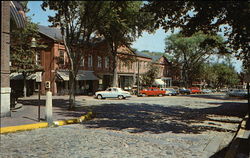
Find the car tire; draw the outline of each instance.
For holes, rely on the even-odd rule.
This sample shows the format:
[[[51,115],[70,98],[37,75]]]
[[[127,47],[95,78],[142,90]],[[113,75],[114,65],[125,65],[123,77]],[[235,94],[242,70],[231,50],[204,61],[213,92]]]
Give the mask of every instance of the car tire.
[[[164,95],[160,94],[158,95],[161,97]]]
[[[121,99],[119,100],[124,99],[124,96],[120,95],[118,95],[118,99]]]
[[[103,99],[102,95],[98,94],[97,97],[97,99]]]

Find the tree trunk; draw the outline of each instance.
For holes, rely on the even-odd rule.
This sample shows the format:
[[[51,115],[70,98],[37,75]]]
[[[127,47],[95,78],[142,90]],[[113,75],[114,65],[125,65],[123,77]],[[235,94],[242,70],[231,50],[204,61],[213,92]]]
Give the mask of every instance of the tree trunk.
[[[113,63],[114,61],[113,66],[113,82],[112,86],[114,87],[118,87],[118,76],[117,72],[118,74],[117,68],[118,70],[117,65],[117,55],[115,55],[114,58]]]
[[[74,76],[72,71],[70,71],[69,76],[70,76],[69,81],[70,86],[69,97],[69,109],[74,109],[75,107],[75,74]]]

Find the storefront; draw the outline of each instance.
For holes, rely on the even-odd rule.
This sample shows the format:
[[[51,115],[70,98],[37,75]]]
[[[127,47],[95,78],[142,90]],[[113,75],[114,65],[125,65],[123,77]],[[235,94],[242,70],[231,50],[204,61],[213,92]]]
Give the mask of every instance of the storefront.
[[[76,94],[81,95],[93,95],[96,90],[97,92],[98,86],[99,78],[95,75],[93,71],[89,71],[79,70],[76,79],[76,84],[75,91],[76,89]],[[56,83],[57,87],[57,94],[60,95],[65,95],[69,94],[69,71],[67,70],[58,70],[57,73]]]

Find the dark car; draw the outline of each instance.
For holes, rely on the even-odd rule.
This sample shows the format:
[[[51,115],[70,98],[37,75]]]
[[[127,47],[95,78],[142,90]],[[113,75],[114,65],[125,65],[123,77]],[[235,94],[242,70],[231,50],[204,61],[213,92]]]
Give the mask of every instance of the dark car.
[[[188,89],[184,88],[180,88],[179,90],[179,94],[190,94],[192,92]]]

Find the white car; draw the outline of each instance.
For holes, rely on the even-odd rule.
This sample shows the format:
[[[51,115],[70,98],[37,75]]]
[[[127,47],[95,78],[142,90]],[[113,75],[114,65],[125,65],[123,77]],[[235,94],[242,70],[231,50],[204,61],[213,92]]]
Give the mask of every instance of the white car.
[[[125,91],[120,88],[116,87],[110,87],[108,88],[104,91],[99,91],[95,93],[95,97],[98,99],[112,98],[125,99],[132,96],[131,95],[129,92]]]

